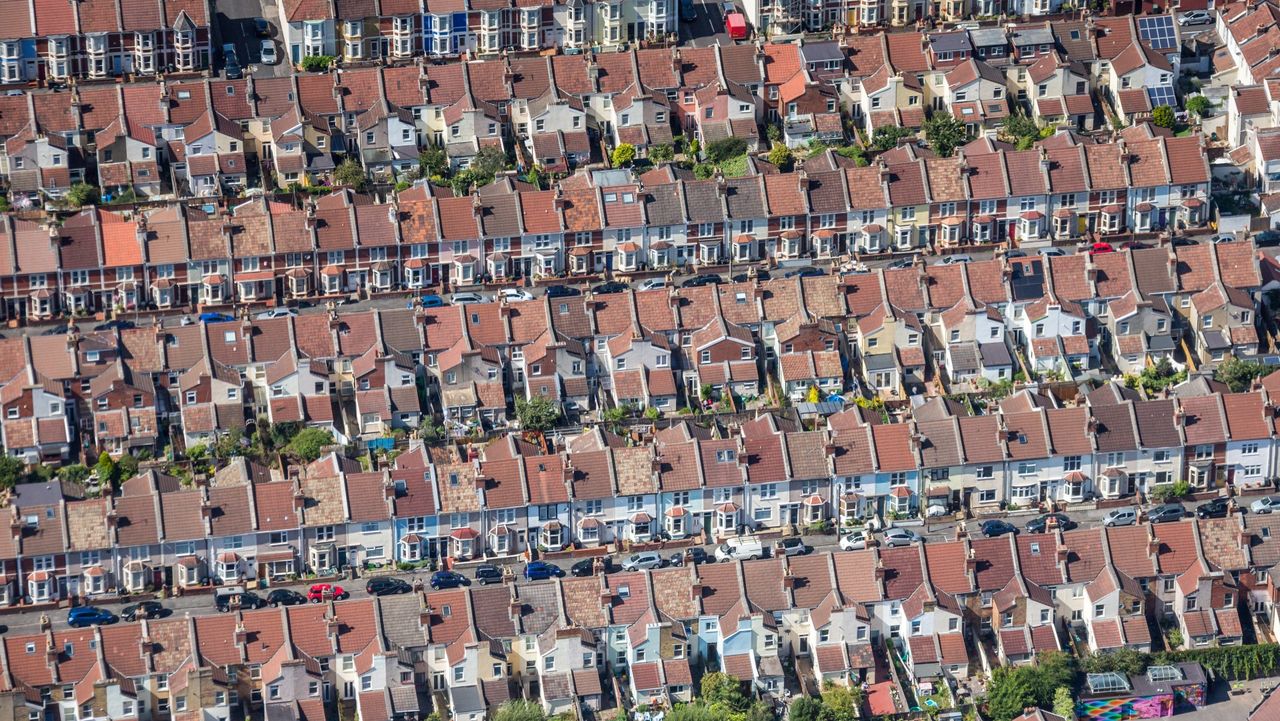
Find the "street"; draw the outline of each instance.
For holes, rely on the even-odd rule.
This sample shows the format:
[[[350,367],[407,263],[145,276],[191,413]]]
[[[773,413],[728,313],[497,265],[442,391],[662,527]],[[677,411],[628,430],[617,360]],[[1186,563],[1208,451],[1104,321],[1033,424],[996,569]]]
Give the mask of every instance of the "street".
[[[66,629],[67,609],[61,608],[49,611],[13,611],[0,615],[0,630],[9,634],[38,633],[41,613],[49,613],[53,629]],[[212,593],[202,592],[163,600],[167,616],[178,614],[200,615],[217,613]],[[554,581],[520,581],[523,568],[521,556],[510,556],[501,559],[461,563],[453,568],[469,580],[474,579],[475,568],[484,563],[511,568],[520,584],[546,584]],[[925,524],[903,525],[919,533],[927,543],[938,543],[955,540],[955,524],[949,520]],[[843,553],[838,547],[840,536],[833,533],[803,535],[809,553]],[[1107,510],[1080,507],[1068,510],[1069,517],[1082,528],[1097,528]],[[354,599],[367,598],[365,585],[370,575],[361,574],[356,579],[336,582]],[[390,574],[413,584],[419,582],[427,587],[431,576],[431,570],[424,568],[410,571],[395,571]],[[1040,515],[1035,513],[1021,513],[1004,518],[1023,532],[1026,523]],[[140,596],[126,603],[118,602],[99,605],[118,615],[125,606],[152,597]],[[551,559],[551,563],[567,574],[574,563],[588,556],[566,559]],[[981,519],[967,521],[967,530],[972,538],[982,537],[978,525]],[[681,553],[686,547],[658,550],[665,560]],[[628,553],[615,553],[610,556],[614,568],[620,568]],[[305,593],[309,584],[304,581],[282,586]],[[709,557],[713,557],[716,545],[701,545]],[[254,591],[263,599],[270,592],[269,588]],[[1187,511],[1192,514],[1199,504],[1186,503]],[[773,541],[771,536],[765,546],[773,551]]]
[[[725,31],[722,6],[722,2],[714,0],[693,0],[696,18],[690,22],[680,17],[679,35],[681,44],[692,47],[707,47],[715,45],[730,45],[734,42]]]
[[[216,71],[221,75],[224,71],[223,45],[234,44],[237,57],[246,75],[252,74],[256,77],[278,77],[290,75],[291,69],[288,60],[288,49],[280,45],[281,34],[277,25],[279,14],[275,0],[219,0],[216,4],[215,28],[216,42],[213,53]],[[264,18],[270,25],[270,39],[274,44],[278,62],[271,66],[261,63],[262,42],[265,38],[259,36],[254,24],[255,18]]]

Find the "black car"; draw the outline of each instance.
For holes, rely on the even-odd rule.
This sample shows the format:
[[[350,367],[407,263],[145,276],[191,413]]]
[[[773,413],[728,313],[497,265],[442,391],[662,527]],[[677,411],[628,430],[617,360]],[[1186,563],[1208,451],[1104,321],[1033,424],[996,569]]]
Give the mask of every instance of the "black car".
[[[59,325],[47,329],[41,332],[40,335],[45,336],[50,336],[66,334],[69,329],[67,325]]]
[[[220,612],[227,612],[235,608],[246,610],[258,609],[265,605],[265,601],[255,593],[236,589],[225,593],[215,592],[215,607]]]
[[[1213,499],[1197,508],[1195,512],[1196,517],[1201,519],[1216,518],[1222,518],[1227,516],[1230,507],[1229,500],[1224,497],[1218,497]]]
[[[498,584],[503,582],[503,572],[497,566],[490,564],[481,564],[475,568],[475,578],[478,583],[482,585]]]
[[[546,286],[545,295],[549,298],[557,298],[578,296],[582,293],[577,287],[566,285],[559,284]]]
[[[380,596],[407,593],[412,592],[412,586],[408,583],[401,579],[397,578],[383,576],[374,578],[369,580],[366,585],[366,592],[372,596]]]
[[[1148,514],[1148,519],[1152,524],[1178,521],[1185,517],[1186,513],[1185,507],[1179,503],[1165,504],[1149,509]]]
[[[597,558],[588,558],[579,561],[573,564],[570,569],[570,575],[577,577],[583,577],[594,576],[597,572],[596,565]],[[605,556],[600,557],[603,570],[606,574],[615,572],[617,568],[611,557]]]
[[[126,621],[131,622],[142,619],[152,619],[161,617],[165,610],[162,604],[156,601],[144,601],[127,606],[121,611],[121,617]]]
[[[1056,519],[1057,526],[1060,530],[1065,531],[1075,528],[1078,524],[1073,521],[1064,513],[1053,513],[1041,516],[1031,520],[1026,525],[1027,532],[1032,533],[1045,533],[1048,527],[1048,520],[1051,516]]]
[[[712,285],[720,283],[721,279],[718,275],[710,274],[700,274],[687,279],[681,283],[681,287],[686,288],[699,287],[707,285]]]
[[[628,284],[617,281],[609,281],[593,287],[591,291],[595,294],[609,294],[625,292],[629,288]]]
[[[307,604],[307,598],[302,594],[296,591],[288,589],[275,589],[268,594],[266,600],[267,604],[273,607],[298,605]]]
[[[1252,237],[1256,247],[1267,247],[1280,245],[1280,230],[1267,230],[1256,234]]]
[[[755,274],[755,279],[762,281],[769,280],[771,276],[769,271],[765,269],[758,269]],[[736,283],[748,282],[751,276],[747,273],[740,273],[732,276],[731,280]]]
[[[264,38],[271,36],[271,25],[266,19],[259,17],[253,19],[254,28],[257,35]]]
[[[115,319],[95,326],[94,330],[98,331],[107,330],[118,328],[122,330],[135,328],[136,324],[132,321],[120,319]]]
[[[911,268],[914,262],[913,259],[907,258],[903,258],[890,263],[885,267],[888,269],[894,269]]]
[[[788,271],[784,274],[784,278],[800,277],[802,278],[826,275],[823,269],[810,266],[800,267]]]
[[[983,535],[988,538],[992,538],[1018,532],[1017,528],[1011,524],[1005,521],[997,519],[983,521],[980,525],[980,530]]]
[[[430,581],[430,587],[435,590],[439,590],[459,587],[469,585],[469,580],[464,576],[456,572],[441,570],[432,574]]]

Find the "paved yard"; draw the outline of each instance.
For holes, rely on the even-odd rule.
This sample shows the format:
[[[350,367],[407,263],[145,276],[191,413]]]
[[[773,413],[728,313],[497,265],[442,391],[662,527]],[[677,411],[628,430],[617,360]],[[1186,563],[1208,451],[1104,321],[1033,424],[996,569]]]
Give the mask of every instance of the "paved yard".
[[[1280,680],[1275,678],[1268,678],[1244,683],[1245,693],[1238,695],[1228,695],[1228,684],[1223,682],[1215,683],[1210,694],[1210,703],[1203,708],[1193,712],[1176,714],[1176,718],[1191,721],[1243,721],[1248,718],[1249,713],[1262,699],[1266,691],[1275,686]]]

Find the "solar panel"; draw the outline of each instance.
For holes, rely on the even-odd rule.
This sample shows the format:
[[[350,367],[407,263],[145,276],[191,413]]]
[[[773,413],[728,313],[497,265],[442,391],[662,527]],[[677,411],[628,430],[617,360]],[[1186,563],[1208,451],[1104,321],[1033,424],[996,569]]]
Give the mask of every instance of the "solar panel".
[[[1178,103],[1174,87],[1167,85],[1148,87],[1147,92],[1153,109],[1162,105],[1166,105],[1175,109],[1178,107]]]
[[[1141,39],[1149,44],[1152,49],[1159,50],[1170,50],[1177,47],[1177,36],[1171,14],[1138,18],[1138,28]]]

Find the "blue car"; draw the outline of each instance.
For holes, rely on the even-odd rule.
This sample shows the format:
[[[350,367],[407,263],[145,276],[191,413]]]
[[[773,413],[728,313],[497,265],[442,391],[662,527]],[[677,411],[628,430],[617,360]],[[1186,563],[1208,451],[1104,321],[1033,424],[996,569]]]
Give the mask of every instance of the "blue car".
[[[214,312],[206,312],[200,314],[199,319],[201,323],[210,323],[234,321],[234,317],[226,314]]]
[[[68,625],[74,628],[111,623],[115,621],[117,617],[109,611],[101,608],[87,606],[72,608],[68,614]]]
[[[441,570],[434,572],[430,579],[430,587],[434,590],[438,590],[454,588],[462,586],[469,585],[468,579],[460,574],[452,571]]]
[[[533,561],[526,565],[524,570],[524,574],[527,580],[540,580],[549,579],[564,575],[563,570],[553,564],[543,561]]]

